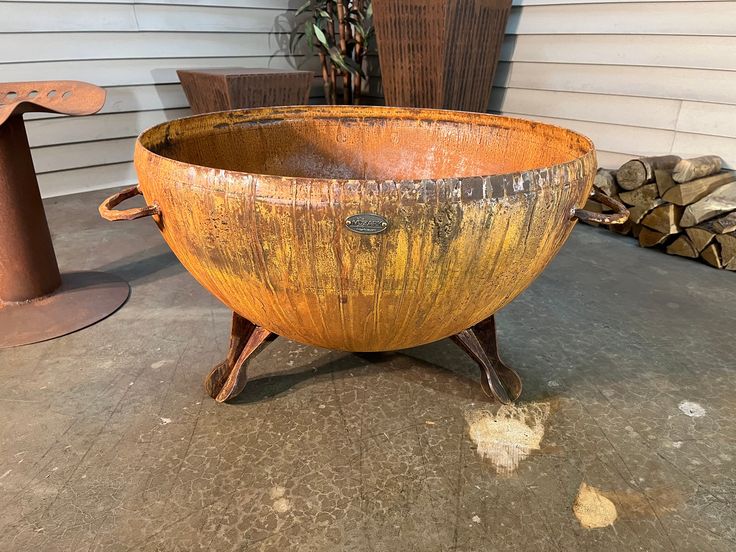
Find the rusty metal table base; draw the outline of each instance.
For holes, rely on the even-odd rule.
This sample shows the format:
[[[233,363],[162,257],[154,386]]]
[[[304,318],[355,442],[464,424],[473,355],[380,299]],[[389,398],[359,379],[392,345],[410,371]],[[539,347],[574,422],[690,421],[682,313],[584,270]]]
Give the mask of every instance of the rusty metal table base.
[[[110,315],[126,301],[129,293],[129,284],[116,276],[99,272],[76,272],[62,275],[59,271],[38,185],[22,115],[29,112],[47,112],[71,115],[88,115],[96,112],[104,105],[105,91],[94,85],[73,81],[28,82],[0,83],[0,348],[29,344],[64,335],[88,326]]]
[[[230,343],[227,358],[212,369],[205,379],[204,384],[207,393],[219,403],[227,401],[234,398],[243,391],[248,381],[247,372],[248,363],[272,341],[279,336],[233,312]],[[496,337],[495,318],[492,316],[450,338],[467,353],[479,366],[481,373],[481,387],[487,396],[504,404],[512,402],[520,396],[523,385],[518,374],[502,362],[499,356]]]
[[[61,274],[61,286],[50,294],[24,302],[0,303],[0,348],[4,348],[40,342],[71,333],[89,326],[107,317],[124,304],[129,295],[129,286],[126,281],[112,274],[101,272],[73,272]]]

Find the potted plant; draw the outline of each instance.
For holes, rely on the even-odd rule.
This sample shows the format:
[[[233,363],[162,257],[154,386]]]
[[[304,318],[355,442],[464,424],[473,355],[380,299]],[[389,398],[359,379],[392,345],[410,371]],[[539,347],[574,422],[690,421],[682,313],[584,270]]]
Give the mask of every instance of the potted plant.
[[[292,53],[301,39],[305,39],[310,50],[317,53],[320,59],[326,101],[331,104],[359,104],[363,89],[367,87],[368,75],[366,68],[369,44],[373,35],[371,0],[308,0],[296,12],[297,22],[291,40]]]

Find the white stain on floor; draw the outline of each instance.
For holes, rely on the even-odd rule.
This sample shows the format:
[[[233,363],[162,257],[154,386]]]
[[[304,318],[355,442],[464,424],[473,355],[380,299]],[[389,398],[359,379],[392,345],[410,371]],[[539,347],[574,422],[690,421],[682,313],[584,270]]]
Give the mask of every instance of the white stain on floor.
[[[271,498],[274,500],[278,499],[283,497],[286,491],[286,489],[282,486],[276,486],[271,489],[270,494]]]
[[[276,512],[280,513],[284,513],[288,511],[291,507],[290,501],[285,498],[280,498],[273,503],[273,507]]]
[[[271,489],[270,494],[271,499],[274,500],[273,505],[273,509],[278,513],[284,513],[290,510],[291,504],[289,500],[284,497],[286,490],[283,486],[276,486]]]
[[[616,520],[618,515],[616,507],[613,502],[602,494],[600,490],[583,482],[580,487],[575,501],[573,505],[573,512],[583,528],[589,529],[602,528],[612,525]]]
[[[706,415],[706,410],[702,406],[697,403],[689,401],[682,401],[678,406],[679,410],[688,416],[693,417],[702,417]]]
[[[506,475],[513,473],[521,462],[534,450],[538,450],[544,435],[544,424],[550,413],[550,406],[546,403],[532,403],[524,405],[502,405],[495,414],[487,410],[469,410],[464,413],[468,424],[470,437],[476,445],[478,454],[490,461],[498,473]]]

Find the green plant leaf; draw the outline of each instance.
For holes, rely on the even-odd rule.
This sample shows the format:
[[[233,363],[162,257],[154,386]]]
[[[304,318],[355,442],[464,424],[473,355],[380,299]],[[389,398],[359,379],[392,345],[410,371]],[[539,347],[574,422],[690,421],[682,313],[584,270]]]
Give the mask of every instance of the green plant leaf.
[[[298,8],[294,16],[298,16],[305,12],[308,8],[309,9],[312,3],[312,0],[308,0]]]
[[[333,64],[344,71],[352,73],[353,72],[347,64],[346,65],[345,59],[338,49],[334,45],[328,49],[328,53]]]
[[[365,77],[365,75],[362,68],[356,61],[349,57],[343,57],[344,63],[349,67],[349,71],[354,74],[360,75],[361,77]]]
[[[309,47],[310,51],[314,51],[314,34],[313,25],[310,24],[305,26],[305,35],[308,47]]]
[[[314,34],[319,41],[326,49],[330,48],[328,41],[323,31],[316,24],[312,24],[312,29],[313,27]]]

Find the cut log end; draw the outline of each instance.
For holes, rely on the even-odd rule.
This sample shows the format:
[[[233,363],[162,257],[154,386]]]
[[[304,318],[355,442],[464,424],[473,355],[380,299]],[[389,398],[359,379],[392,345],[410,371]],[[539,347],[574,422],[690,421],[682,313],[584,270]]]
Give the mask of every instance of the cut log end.
[[[626,190],[632,190],[648,182],[652,182],[655,177],[655,170],[672,170],[682,158],[672,155],[653,157],[635,159],[623,164],[616,174],[616,178],[619,186]]]
[[[658,189],[655,183],[643,185],[633,190],[622,192],[619,195],[621,201],[630,206],[643,205],[653,201],[659,198]]]
[[[644,184],[648,180],[647,170],[644,164],[639,160],[631,160],[620,167],[616,176],[619,186],[625,190],[632,190]]]
[[[668,235],[663,233],[652,230],[646,227],[642,227],[638,237],[640,246],[645,247],[652,247],[656,245],[662,244],[667,239]]]
[[[723,265],[727,267],[728,265],[736,262],[736,232],[729,234],[721,234],[716,236],[716,239],[720,245],[721,259]]]
[[[686,228],[686,234],[697,251],[702,252],[713,241],[715,234],[707,229],[699,227]]]
[[[651,229],[667,235],[679,233],[681,229],[679,223],[684,208],[671,204],[665,204],[653,209],[653,210],[641,219],[641,224]]]
[[[691,258],[698,258],[698,252],[686,235],[681,235],[671,244],[666,249],[668,254],[681,256]]]
[[[721,261],[720,251],[716,243],[710,243],[701,253],[701,258],[709,265],[719,269],[723,268],[722,259]]]

